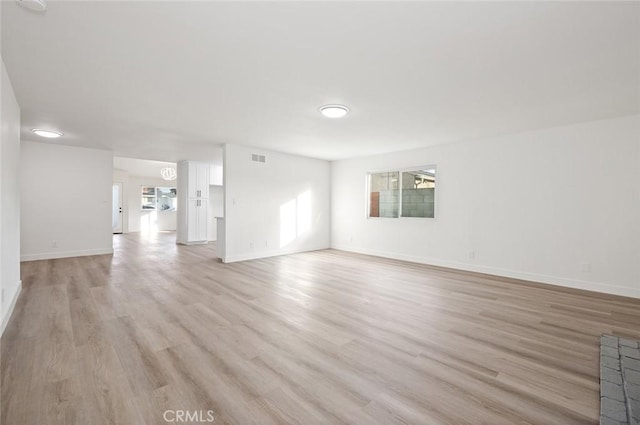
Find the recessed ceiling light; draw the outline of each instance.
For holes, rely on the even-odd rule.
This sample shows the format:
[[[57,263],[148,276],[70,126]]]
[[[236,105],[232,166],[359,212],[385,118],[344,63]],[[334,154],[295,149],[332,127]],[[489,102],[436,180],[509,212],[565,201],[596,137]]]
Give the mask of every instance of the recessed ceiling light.
[[[349,112],[349,108],[343,105],[332,104],[330,105],[325,105],[319,108],[319,111],[325,116],[329,118],[340,118],[345,116]]]
[[[49,138],[57,138],[62,136],[62,133],[57,131],[40,129],[32,129],[32,132],[42,137]]]

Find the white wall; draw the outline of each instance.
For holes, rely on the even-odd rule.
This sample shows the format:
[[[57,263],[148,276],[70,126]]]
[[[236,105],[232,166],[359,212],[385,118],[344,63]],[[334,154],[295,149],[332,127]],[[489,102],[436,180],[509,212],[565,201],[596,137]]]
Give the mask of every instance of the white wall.
[[[44,143],[23,141],[21,152],[20,189],[22,206],[21,245],[22,261],[32,260],[112,253],[112,232],[111,219],[113,160],[112,153],[107,151],[66,146]]]
[[[223,185],[223,176],[224,174],[222,165],[214,164],[210,164],[210,168],[209,177],[210,181],[209,182],[210,185],[221,186]]]
[[[141,210],[141,186],[169,187],[176,187],[176,181],[166,181],[160,178],[144,177],[129,175],[127,186],[125,192],[128,199],[127,203],[128,207],[128,232],[135,232],[175,231],[177,220],[176,211],[145,211]]]
[[[332,244],[334,248],[568,286],[617,294],[640,297],[640,115],[512,135],[332,163]],[[437,163],[436,219],[366,219],[365,175],[369,171]]]
[[[224,217],[224,187],[211,185],[209,187],[208,230],[208,241],[217,241],[217,221],[215,217]],[[220,178],[215,181],[222,181],[222,179]],[[222,167],[219,168],[221,172]]]
[[[0,86],[0,188],[0,240],[0,335],[7,324],[21,288],[19,259],[20,247],[20,203],[19,180],[20,150],[20,110],[13,91],[4,63],[2,63]]]
[[[296,252],[329,248],[330,222],[330,164],[326,161],[267,151],[236,145],[226,145],[224,153],[225,245],[225,261],[230,262]],[[266,163],[258,163],[251,160],[251,153],[266,155]]]

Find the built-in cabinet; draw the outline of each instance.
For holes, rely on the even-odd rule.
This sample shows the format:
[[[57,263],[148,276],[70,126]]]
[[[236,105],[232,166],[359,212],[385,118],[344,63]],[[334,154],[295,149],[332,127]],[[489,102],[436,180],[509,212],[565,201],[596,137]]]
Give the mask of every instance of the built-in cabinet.
[[[200,242],[205,243],[208,239],[208,199],[189,199],[187,209],[188,216],[187,233],[188,242]]]
[[[178,203],[177,226],[177,242],[181,244],[200,244],[207,243],[208,237],[209,175],[209,164],[193,161],[183,161],[178,163],[177,170],[178,175],[177,190]]]
[[[185,161],[185,166],[187,170],[188,178],[187,191],[189,199],[202,198],[209,198],[209,164]]]

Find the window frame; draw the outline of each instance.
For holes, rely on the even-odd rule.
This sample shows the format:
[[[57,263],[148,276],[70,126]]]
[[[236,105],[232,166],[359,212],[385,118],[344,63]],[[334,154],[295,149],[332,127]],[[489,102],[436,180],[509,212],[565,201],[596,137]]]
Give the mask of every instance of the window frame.
[[[426,219],[431,220],[436,220],[437,216],[437,202],[439,189],[438,178],[438,168],[436,164],[428,164],[420,166],[391,168],[367,171],[365,175],[365,213],[367,219],[378,220],[382,219],[401,220],[422,220]],[[403,174],[406,172],[427,170],[431,169],[435,170],[434,205],[434,210],[433,217],[402,217],[402,208]],[[398,217],[371,217],[371,177],[373,174],[388,173],[399,172],[398,183]]]

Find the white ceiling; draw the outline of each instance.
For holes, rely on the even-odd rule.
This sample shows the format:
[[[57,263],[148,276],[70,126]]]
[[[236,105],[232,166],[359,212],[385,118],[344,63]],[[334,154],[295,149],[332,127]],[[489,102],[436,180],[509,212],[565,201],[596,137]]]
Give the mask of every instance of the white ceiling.
[[[150,177],[158,179],[161,179],[161,170],[166,167],[176,168],[176,164],[172,162],[167,162],[129,158],[115,156],[113,160],[114,169],[127,172],[130,176]]]
[[[28,129],[51,126],[66,133],[58,143],[112,149],[116,155],[172,161],[183,159],[219,159],[220,151],[212,148],[226,141],[328,159],[352,157],[638,113],[640,109],[640,2],[468,2],[126,2],[50,1],[46,14],[28,12],[12,1],[2,1],[2,54],[22,109],[23,139],[35,139]],[[345,119],[331,120],[318,114],[318,107],[327,103],[344,103],[352,109]]]

